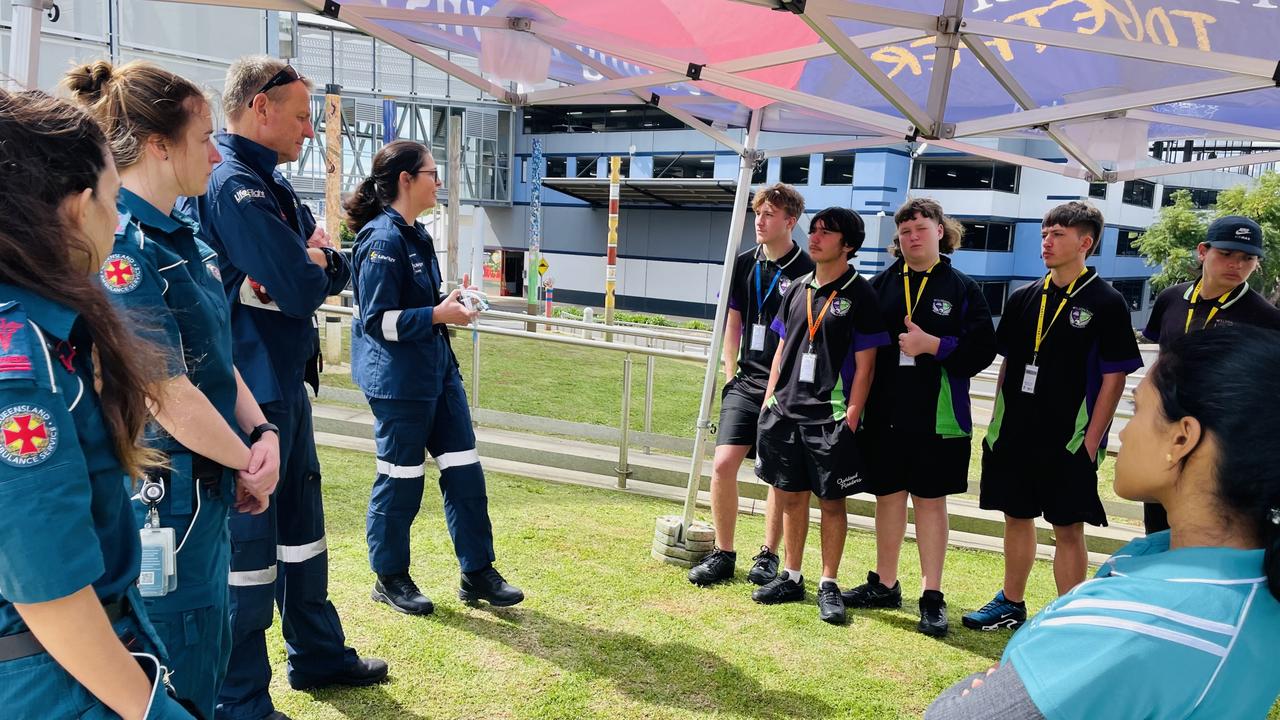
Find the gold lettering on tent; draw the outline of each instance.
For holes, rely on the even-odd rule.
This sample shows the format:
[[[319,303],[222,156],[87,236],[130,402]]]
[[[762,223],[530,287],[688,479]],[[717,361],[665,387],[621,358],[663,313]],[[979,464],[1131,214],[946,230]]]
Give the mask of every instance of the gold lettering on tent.
[[[1206,52],[1211,51],[1211,45],[1208,34],[1207,26],[1217,22],[1216,18],[1203,12],[1180,10],[1170,11],[1170,15],[1187,19],[1193,24],[1197,48]]]

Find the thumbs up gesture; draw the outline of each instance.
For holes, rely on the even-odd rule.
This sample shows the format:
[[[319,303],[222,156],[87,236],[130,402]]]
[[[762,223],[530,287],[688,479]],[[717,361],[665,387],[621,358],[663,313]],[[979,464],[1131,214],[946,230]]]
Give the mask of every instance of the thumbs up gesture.
[[[912,321],[909,316],[904,318],[906,332],[899,334],[898,339],[900,350],[905,354],[912,357],[928,354],[936,354],[939,347],[940,339],[926,332]]]

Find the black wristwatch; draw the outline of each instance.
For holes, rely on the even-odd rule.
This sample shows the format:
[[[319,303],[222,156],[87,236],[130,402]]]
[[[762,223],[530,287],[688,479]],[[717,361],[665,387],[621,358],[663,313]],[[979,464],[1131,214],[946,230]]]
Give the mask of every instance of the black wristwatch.
[[[280,429],[275,425],[266,421],[252,429],[250,436],[250,445],[256,444],[266,432],[273,432],[280,436]]]
[[[326,259],[325,271],[328,275],[333,276],[337,274],[340,267],[340,263],[338,259],[339,254],[337,250],[329,247],[323,247],[321,249]]]

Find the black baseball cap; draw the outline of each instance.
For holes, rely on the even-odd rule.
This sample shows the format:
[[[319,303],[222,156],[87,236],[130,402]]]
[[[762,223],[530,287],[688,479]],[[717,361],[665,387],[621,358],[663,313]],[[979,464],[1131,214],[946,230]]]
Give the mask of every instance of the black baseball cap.
[[[1232,251],[1240,251],[1259,257],[1264,255],[1262,227],[1253,220],[1242,216],[1233,215],[1221,217],[1213,221],[1208,228],[1204,242],[1213,248]]]

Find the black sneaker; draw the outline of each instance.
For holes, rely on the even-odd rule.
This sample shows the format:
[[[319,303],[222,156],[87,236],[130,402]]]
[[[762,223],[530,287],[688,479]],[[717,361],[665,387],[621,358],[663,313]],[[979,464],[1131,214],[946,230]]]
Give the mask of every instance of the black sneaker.
[[[688,572],[688,581],[702,587],[733,579],[735,573],[736,557],[736,552],[723,550],[716,548],[699,563]]]
[[[522,590],[509,584],[491,564],[483,570],[472,573],[462,573],[459,594],[460,600],[469,605],[477,605],[479,600],[485,600],[493,607],[506,607],[520,603],[525,597]]]
[[[846,621],[846,611],[841,592],[835,582],[828,581],[819,584],[817,601],[821,621],[842,626]]]
[[[805,598],[805,591],[803,585],[792,580],[787,576],[779,574],[776,578],[765,585],[753,591],[752,597],[755,602],[763,604],[776,604],[801,601]]]
[[[413,615],[427,615],[433,612],[434,606],[431,600],[421,593],[408,573],[401,573],[392,575],[378,575],[371,594],[372,600],[386,604],[396,611]]]
[[[902,598],[900,582],[896,582],[892,588],[885,586],[876,572],[870,571],[867,576],[867,582],[843,593],[842,598],[846,608],[902,608]]]
[[[779,556],[770,550],[768,546],[761,546],[760,552],[752,558],[754,563],[748,575],[748,580],[755,585],[762,586],[772,581],[778,576]]]
[[[949,624],[946,612],[947,606],[942,592],[933,590],[925,590],[919,601],[920,620],[918,624],[918,631],[928,636],[935,637],[942,637],[946,635],[949,629]]]

